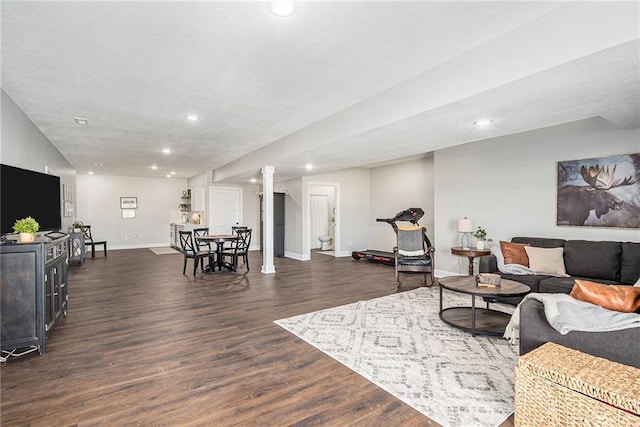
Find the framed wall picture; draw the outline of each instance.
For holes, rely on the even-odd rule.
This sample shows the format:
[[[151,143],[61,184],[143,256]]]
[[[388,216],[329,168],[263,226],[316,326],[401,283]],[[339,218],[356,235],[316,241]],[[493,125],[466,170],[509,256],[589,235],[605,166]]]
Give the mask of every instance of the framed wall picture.
[[[640,153],[633,154],[557,162],[557,225],[632,228],[640,228]]]
[[[137,209],[138,205],[137,204],[137,197],[120,197],[120,205],[121,209]]]
[[[136,213],[135,209],[122,209],[122,218],[125,219],[132,219],[136,217]]]
[[[73,217],[74,210],[72,201],[65,200],[64,203],[64,217]]]

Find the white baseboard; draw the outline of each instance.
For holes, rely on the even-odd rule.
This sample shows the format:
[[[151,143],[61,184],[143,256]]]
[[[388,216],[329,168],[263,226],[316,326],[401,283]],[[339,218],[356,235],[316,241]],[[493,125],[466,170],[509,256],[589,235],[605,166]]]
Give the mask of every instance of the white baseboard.
[[[119,245],[109,245],[109,243],[107,240],[107,250],[109,251],[113,250],[136,249],[141,249],[155,247],[170,247],[170,243],[151,243],[141,244]],[[96,245],[96,251],[102,250],[102,245]]]
[[[442,270],[438,270],[437,268],[434,272],[434,275],[438,278],[450,276],[462,276],[464,275],[458,272],[453,272]]]
[[[351,257],[352,255],[352,251],[340,251],[342,252],[338,252],[333,256],[338,257]]]
[[[288,258],[294,259],[300,261],[308,261],[311,259],[307,257],[303,257],[302,254],[285,251],[284,256]]]

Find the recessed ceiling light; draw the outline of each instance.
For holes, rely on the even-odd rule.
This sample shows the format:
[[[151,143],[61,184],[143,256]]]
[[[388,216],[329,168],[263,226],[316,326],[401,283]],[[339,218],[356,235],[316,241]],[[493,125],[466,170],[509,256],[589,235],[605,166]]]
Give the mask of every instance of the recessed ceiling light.
[[[94,166],[98,167],[102,167],[104,165],[101,163],[94,163]]]
[[[274,1],[269,5],[271,12],[280,17],[287,17],[291,15],[295,12],[295,6],[292,1],[288,1],[278,0],[279,1]]]
[[[172,151],[168,148],[165,148],[161,151],[165,154],[170,154],[171,152]]]
[[[312,170],[313,169],[313,165],[312,164],[308,164],[304,167],[308,170]]]
[[[199,120],[199,116],[195,115],[186,115],[186,119],[190,121],[195,121]]]
[[[175,171],[171,171],[170,174],[172,175],[176,175],[176,172]]]
[[[172,176],[169,174],[166,175],[167,178],[171,178]]]
[[[155,165],[151,165],[151,169],[153,170],[157,170],[158,168],[158,166],[154,164]]]
[[[95,173],[92,171],[88,171],[89,176],[90,175],[93,175]]]
[[[488,125],[493,123],[493,120],[479,120],[474,122],[475,125],[484,126]]]
[[[88,119],[79,117],[74,117],[75,122],[80,125],[87,125],[88,123]]]
[[[256,178],[251,178],[250,181],[252,183],[256,183],[257,179],[256,181]]]

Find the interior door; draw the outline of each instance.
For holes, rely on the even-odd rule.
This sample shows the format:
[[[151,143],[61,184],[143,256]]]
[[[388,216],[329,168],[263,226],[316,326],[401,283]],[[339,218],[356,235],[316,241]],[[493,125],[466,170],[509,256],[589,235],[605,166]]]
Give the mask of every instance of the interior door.
[[[242,189],[238,187],[210,187],[209,225],[209,232],[212,234],[231,234],[232,231],[231,226],[242,225]]]

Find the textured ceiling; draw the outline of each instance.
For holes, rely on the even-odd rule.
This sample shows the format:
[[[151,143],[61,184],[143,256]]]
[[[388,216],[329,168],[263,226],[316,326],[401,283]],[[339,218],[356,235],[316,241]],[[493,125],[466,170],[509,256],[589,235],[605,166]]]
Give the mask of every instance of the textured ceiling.
[[[640,112],[639,3],[557,2],[298,2],[295,14],[285,19],[270,14],[267,2],[1,2],[2,25],[2,87],[80,173],[140,176],[164,176],[172,170],[182,179],[213,169],[216,182],[246,182],[265,165],[276,166],[276,180],[305,175],[304,165],[312,162],[319,173],[429,153],[436,149],[601,115],[626,128],[638,127]],[[495,122],[487,128],[479,128],[472,123],[486,117]],[[76,125],[74,117],[88,118],[88,126]],[[200,121],[187,122],[186,114],[198,114]],[[171,148],[171,155],[162,154],[162,148]]]

